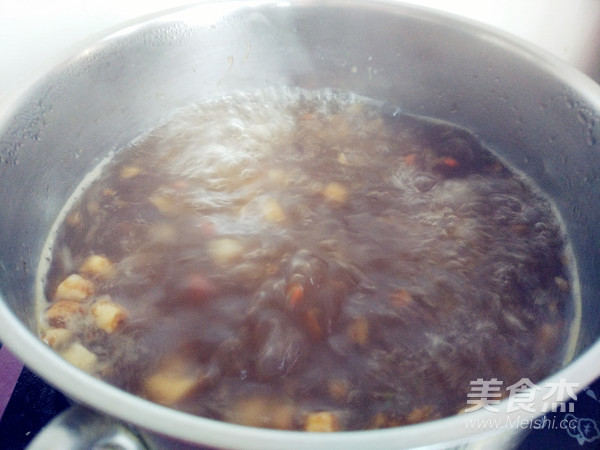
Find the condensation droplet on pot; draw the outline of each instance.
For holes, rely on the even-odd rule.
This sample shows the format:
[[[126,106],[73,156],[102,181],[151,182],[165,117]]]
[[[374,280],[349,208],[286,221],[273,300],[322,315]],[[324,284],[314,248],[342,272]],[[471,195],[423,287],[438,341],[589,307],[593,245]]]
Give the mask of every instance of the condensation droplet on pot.
[[[595,137],[590,133],[587,138],[586,142],[588,145],[589,146],[595,146],[597,142]]]

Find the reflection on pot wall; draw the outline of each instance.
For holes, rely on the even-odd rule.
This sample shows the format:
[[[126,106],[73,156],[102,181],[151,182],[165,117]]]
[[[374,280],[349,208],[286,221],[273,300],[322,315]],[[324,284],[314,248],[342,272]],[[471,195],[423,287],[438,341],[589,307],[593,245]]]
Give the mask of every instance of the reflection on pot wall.
[[[560,57],[598,81],[600,81],[600,2],[596,0],[504,0],[500,2],[496,0],[455,0],[451,2],[440,0],[405,0],[406,2],[440,9],[474,19],[500,28],[536,44]]]
[[[50,66],[76,44],[103,30],[139,16],[190,3],[186,0],[132,0],[125,2],[118,0],[109,0],[83,3],[76,0],[58,0],[51,2],[40,0],[26,0],[19,2],[4,2],[0,19],[0,66],[4,68],[0,73],[0,100],[36,71]],[[600,1],[594,0],[449,0],[403,0],[404,2],[443,10],[495,26],[527,40],[553,53],[600,82]]]

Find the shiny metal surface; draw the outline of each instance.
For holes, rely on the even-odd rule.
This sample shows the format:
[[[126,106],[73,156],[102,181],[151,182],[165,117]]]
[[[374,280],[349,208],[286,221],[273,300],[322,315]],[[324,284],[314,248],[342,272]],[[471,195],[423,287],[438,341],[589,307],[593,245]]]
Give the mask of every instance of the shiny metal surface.
[[[438,9],[472,19],[508,32],[549,52],[591,77],[596,81],[600,81],[600,2],[595,0],[455,0],[450,2],[443,0],[407,0],[411,3]]]
[[[74,406],[61,414],[53,420],[52,424],[39,433],[27,448],[27,450],[47,450],[53,448],[59,448],[63,450],[144,450],[149,449],[139,435],[123,424],[107,416],[103,416],[81,406]]]
[[[72,398],[102,412],[173,439],[231,448],[400,448],[461,442],[479,438],[482,430],[466,428],[464,415],[395,429],[322,435],[248,428],[195,417],[153,404],[107,385],[67,364],[36,338],[33,310],[37,266],[45,240],[57,214],[88,171],[106,156],[157,124],[167,113],[188,104],[235,91],[256,89],[284,84],[309,88],[336,87],[399,105],[406,111],[448,120],[471,129],[515,167],[529,175],[554,200],[565,221],[579,268],[582,327],[573,344],[574,361],[547,381],[565,378],[584,387],[600,374],[600,324],[593,319],[600,313],[598,269],[600,233],[600,208],[595,204],[600,192],[599,124],[600,88],[593,81],[554,58],[497,31],[431,11],[385,2],[309,1],[291,2],[230,2],[199,5],[134,24],[85,47],[42,78],[26,95],[5,106],[0,113],[0,339],[31,368]],[[470,418],[515,417],[504,406],[505,413],[473,412]],[[542,396],[550,394],[541,390],[535,398],[536,411],[541,410]]]
[[[84,3],[78,0],[24,0],[17,2],[4,1],[0,18],[0,65],[3,69],[0,73],[0,99],[18,87],[34,73],[50,65],[80,42],[105,30],[145,15],[191,3],[185,0],[91,0]],[[590,0],[399,0],[407,3],[436,9],[454,14],[492,26],[532,43],[564,60],[568,64],[600,82],[600,1]]]

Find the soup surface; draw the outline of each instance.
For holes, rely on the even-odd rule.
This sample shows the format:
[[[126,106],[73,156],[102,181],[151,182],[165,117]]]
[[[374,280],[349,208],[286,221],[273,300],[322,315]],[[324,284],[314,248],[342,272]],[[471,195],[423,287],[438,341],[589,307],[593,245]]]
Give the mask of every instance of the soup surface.
[[[67,359],[90,373],[135,394],[193,414],[252,426],[317,431],[350,430],[396,426],[455,414],[466,406],[471,380],[499,378],[507,387],[525,377],[535,383],[562,365],[572,314],[571,276],[562,228],[548,201],[464,129],[445,123],[412,116],[370,100],[340,92],[280,89],[221,98],[184,109],[106,162],[96,179],[81,188],[63,215],[52,237],[40,306],[40,336]]]

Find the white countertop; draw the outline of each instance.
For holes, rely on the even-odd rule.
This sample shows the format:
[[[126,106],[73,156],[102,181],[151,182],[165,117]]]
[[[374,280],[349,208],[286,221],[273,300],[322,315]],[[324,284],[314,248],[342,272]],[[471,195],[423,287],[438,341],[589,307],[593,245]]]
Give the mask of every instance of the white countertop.
[[[126,21],[148,14],[190,3],[189,0],[73,0],[0,0],[0,99],[36,74],[41,69],[47,68],[67,54],[69,50],[90,37]],[[444,10],[498,27],[538,45],[553,53],[600,82],[600,0],[405,0],[406,2]]]

